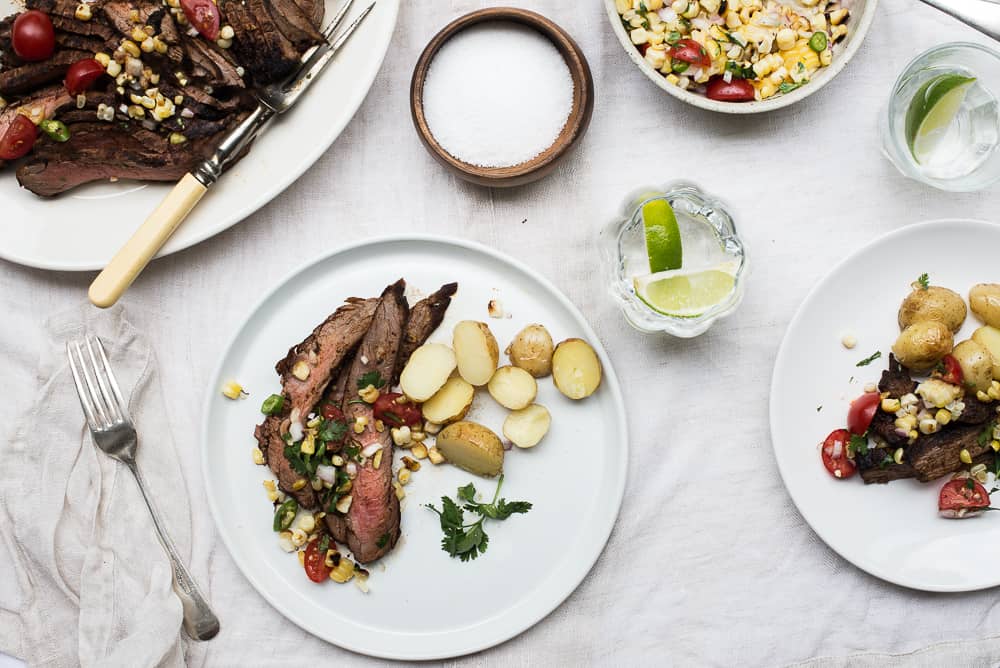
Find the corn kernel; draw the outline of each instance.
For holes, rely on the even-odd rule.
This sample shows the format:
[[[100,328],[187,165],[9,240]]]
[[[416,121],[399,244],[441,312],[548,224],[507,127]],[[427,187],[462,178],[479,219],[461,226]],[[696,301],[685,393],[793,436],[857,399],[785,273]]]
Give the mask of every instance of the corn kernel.
[[[331,570],[329,577],[337,583],[345,583],[351,579],[354,575],[355,569],[354,561],[345,558],[341,558],[335,568]]]
[[[845,8],[840,8],[830,13],[830,23],[835,26],[840,24],[847,18],[848,14],[848,10]]]
[[[901,405],[899,399],[889,398],[888,397],[881,400],[881,408],[884,412],[891,413],[895,413],[901,409]]]
[[[972,458],[970,452],[966,449],[962,449],[960,453],[960,459],[962,463],[968,464],[972,464]]]
[[[279,547],[286,552],[293,552],[296,548],[292,541],[292,534],[288,531],[283,531],[278,535]]]
[[[444,457],[436,447],[430,447],[427,452],[428,457],[433,464],[438,465],[445,461]]]
[[[305,562],[305,551],[300,549],[297,553],[297,557],[300,564],[300,566],[304,566]]]
[[[292,488],[293,491],[298,491],[304,488],[307,483],[307,480],[303,478],[299,478],[293,483]]]
[[[393,482],[393,486],[397,499],[402,502],[406,495],[402,485],[398,481],[394,480]]]
[[[304,546],[308,539],[307,533],[299,528],[296,528],[291,531],[291,542],[295,547],[299,547]]]
[[[169,139],[171,145],[177,145],[185,143],[187,140],[186,136],[182,134],[174,132],[170,134]]]
[[[949,424],[952,418],[952,414],[946,409],[939,409],[935,415],[935,419],[939,424],[943,426]]]
[[[372,404],[377,400],[380,395],[378,388],[371,384],[370,384],[358,391],[360,397],[365,403]]]
[[[635,27],[630,33],[630,39],[634,45],[640,45],[646,43],[648,40],[648,35],[646,29],[642,27]]]
[[[411,430],[411,440],[418,442],[422,442],[426,438],[426,434],[424,432],[420,431]]]
[[[339,455],[333,455],[331,459],[332,465],[336,467],[341,467],[345,465],[345,460]]]
[[[224,39],[220,38],[216,40],[216,44],[223,49],[227,49],[231,48],[232,44],[232,39]]]
[[[410,427],[404,425],[404,426],[398,428],[394,428],[390,431],[393,441],[396,446],[403,447],[411,443]]]
[[[904,448],[897,448],[894,452],[893,457],[893,461],[897,464],[902,464],[904,452]]]
[[[384,449],[380,449],[374,454],[373,459],[373,467],[376,471],[379,469],[383,458]]]
[[[300,360],[293,365],[292,371],[292,375],[300,381],[305,381],[310,376],[310,369],[306,361]]]
[[[316,527],[316,523],[315,519],[311,513],[309,513],[301,516],[298,520],[297,524],[299,529],[308,534],[313,532]]]
[[[140,48],[143,52],[148,53],[152,53],[155,49],[155,43],[153,37],[147,37],[140,42]]]
[[[420,460],[424,459],[428,457],[429,450],[425,445],[421,444],[415,444],[410,450],[410,451],[416,459]]]
[[[368,418],[364,416],[357,416],[353,425],[353,431],[358,434],[363,433],[369,422]]]
[[[263,453],[259,447],[254,447],[252,451],[252,457],[255,464],[260,465],[264,465],[264,458]]]
[[[1000,440],[998,440],[994,439],[991,443],[991,445],[992,449],[996,452],[1000,452]]]
[[[234,381],[227,381],[222,388],[222,394],[228,398],[233,400],[238,399],[244,396],[249,396],[240,384]]]
[[[920,432],[926,435],[936,433],[940,428],[940,426],[934,418],[927,418],[919,420],[919,428]]]
[[[140,43],[146,39],[147,35],[141,27],[136,26],[132,30],[130,36],[135,42]]]
[[[89,5],[84,3],[82,3],[77,5],[76,9],[74,14],[75,18],[81,21],[89,21],[92,17],[92,11]]]
[[[109,64],[112,60],[108,54],[101,52],[95,54],[94,58],[106,69]]]
[[[427,421],[425,421],[423,427],[423,431],[427,434],[435,435],[439,433],[442,429],[442,425]]]
[[[397,474],[397,478],[401,485],[405,485],[409,482],[412,474],[408,468],[401,468]]]
[[[276,485],[274,480],[265,480],[261,482],[266,490],[271,492],[276,491]]]
[[[316,432],[313,430],[308,430],[304,437],[300,446],[300,453],[310,455],[315,454],[315,448]]]
[[[219,37],[223,39],[232,40],[235,36],[234,30],[232,26],[228,25],[225,25],[220,28]]]
[[[335,505],[337,511],[342,514],[346,514],[349,510],[351,506],[353,499],[352,495],[345,495],[339,499]]]
[[[106,71],[109,76],[117,78],[121,74],[122,68],[121,64],[114,60],[110,60],[106,67]]]
[[[134,58],[139,58],[141,55],[141,51],[139,47],[135,42],[126,39],[122,41],[121,47],[124,52]],[[142,37],[145,37],[144,33]]]

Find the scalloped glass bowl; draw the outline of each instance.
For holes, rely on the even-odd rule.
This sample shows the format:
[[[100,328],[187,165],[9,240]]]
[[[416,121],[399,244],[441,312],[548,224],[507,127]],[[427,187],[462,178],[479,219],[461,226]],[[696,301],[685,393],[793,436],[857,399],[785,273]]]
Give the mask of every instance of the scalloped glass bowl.
[[[621,215],[602,232],[602,243],[606,265],[610,270],[611,293],[622,309],[627,321],[638,330],[645,332],[663,332],[677,337],[688,338],[702,334],[716,321],[734,312],[744,298],[747,255],[732,217],[723,203],[690,182],[673,182],[662,188],[644,188],[626,200]],[[725,262],[734,268],[734,288],[728,297],[698,316],[688,317],[669,316],[654,310],[637,296],[633,283],[634,278],[649,272],[643,231],[642,208],[648,201],[663,199],[669,202],[678,219],[684,251],[683,269],[709,268]]]

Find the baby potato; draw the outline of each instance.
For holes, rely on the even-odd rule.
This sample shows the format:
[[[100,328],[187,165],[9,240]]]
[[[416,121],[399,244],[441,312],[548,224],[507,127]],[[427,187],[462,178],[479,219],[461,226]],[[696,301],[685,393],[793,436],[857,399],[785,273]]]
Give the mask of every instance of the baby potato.
[[[503,426],[503,434],[516,446],[523,449],[535,447],[547,433],[551,424],[551,417],[549,411],[543,406],[539,404],[532,404],[524,408],[511,412],[505,420]]]
[[[990,388],[993,377],[993,359],[989,350],[979,343],[973,340],[966,340],[956,345],[951,355],[958,361],[962,371],[964,384],[973,387],[977,390],[985,392]]]
[[[926,289],[918,285],[903,301],[898,312],[898,322],[901,330],[916,322],[926,320],[942,322],[953,332],[957,332],[961,327],[967,315],[967,307],[961,296],[949,289],[937,286],[930,286]]]
[[[421,408],[424,419],[435,424],[446,424],[463,418],[469,410],[473,401],[475,390],[473,386],[460,377],[452,377],[429,399],[422,404]]]
[[[993,283],[991,284],[978,284],[969,290],[969,300],[972,312],[986,324],[993,327],[1000,328],[1000,284]]]
[[[487,386],[490,395],[503,406],[511,410],[518,410],[524,408],[533,402],[537,394],[537,384],[533,376],[523,369],[513,366],[505,366],[497,369]]]
[[[504,453],[503,445],[499,437],[485,426],[469,421],[460,421],[447,426],[437,435],[436,446],[447,461],[473,474],[492,477],[502,472]]]
[[[582,339],[572,338],[559,343],[554,350],[552,371],[554,384],[561,393],[571,399],[578,400],[590,396],[600,385],[602,378],[602,369],[600,361],[592,347]]]
[[[993,360],[993,378],[1000,381],[1000,329],[993,327],[987,325],[979,328],[973,334],[971,338],[984,347],[990,352]]]
[[[914,371],[925,371],[931,369],[946,355],[952,352],[954,341],[952,330],[945,324],[934,319],[912,323],[902,331],[892,348],[893,353],[902,365]]]
[[[499,350],[497,342],[487,324],[481,322],[466,320],[458,323],[455,327],[453,333],[453,345],[457,359],[457,365],[460,376],[474,386],[481,386],[486,384],[496,371],[499,358]]]
[[[404,394],[414,401],[421,402],[428,400],[443,386],[456,367],[456,356],[452,349],[443,344],[431,343],[419,347],[412,353],[400,376],[400,386]]]
[[[547,329],[539,324],[530,324],[522,329],[514,338],[505,351],[513,366],[523,369],[537,379],[551,374],[552,358],[554,347],[552,338]]]

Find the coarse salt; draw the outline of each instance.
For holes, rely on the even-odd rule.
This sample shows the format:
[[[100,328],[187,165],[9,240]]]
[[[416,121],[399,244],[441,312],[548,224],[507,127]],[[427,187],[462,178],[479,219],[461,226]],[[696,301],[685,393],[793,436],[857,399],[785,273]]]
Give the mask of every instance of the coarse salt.
[[[531,28],[513,23],[497,22],[469,27],[459,32],[443,45],[433,59],[426,75],[423,93],[424,114],[431,133],[444,150],[461,161],[481,167],[511,167],[531,160],[551,146],[564,128],[572,109],[574,85],[569,68],[557,48],[543,35]]]

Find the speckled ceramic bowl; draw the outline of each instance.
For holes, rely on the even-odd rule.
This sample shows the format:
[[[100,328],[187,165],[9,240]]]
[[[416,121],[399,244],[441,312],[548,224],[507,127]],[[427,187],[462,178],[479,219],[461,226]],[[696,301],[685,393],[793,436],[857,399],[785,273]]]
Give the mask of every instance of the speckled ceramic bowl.
[[[830,66],[820,69],[809,83],[789,93],[775,96],[762,101],[746,102],[723,102],[710,99],[699,93],[690,92],[667,82],[664,76],[647,63],[630,39],[617,12],[615,0],[603,0],[614,32],[625,51],[646,77],[672,96],[694,106],[717,112],[735,114],[751,114],[771,111],[795,104],[816,92],[836,76],[854,56],[864,39],[872,23],[879,0],[853,0],[849,5],[851,14],[848,36],[835,47],[833,60]]]

